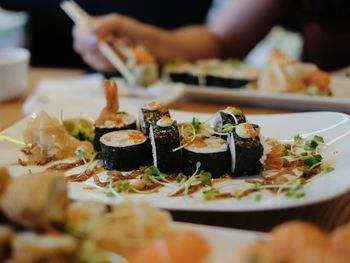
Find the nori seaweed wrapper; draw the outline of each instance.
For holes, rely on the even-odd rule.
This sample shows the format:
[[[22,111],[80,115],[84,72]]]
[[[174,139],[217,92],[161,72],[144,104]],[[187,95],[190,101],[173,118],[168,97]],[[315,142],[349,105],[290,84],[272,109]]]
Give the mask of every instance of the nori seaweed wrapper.
[[[178,128],[176,124],[174,124],[168,127],[152,126],[153,134],[149,134],[154,137],[154,145],[152,145],[153,151],[155,146],[156,154],[157,155],[152,158],[156,158],[156,163],[154,163],[160,171],[165,173],[178,172],[182,170],[182,151],[181,149],[177,151],[173,152],[173,149],[180,147],[180,138]],[[152,137],[149,139],[152,140]]]
[[[240,137],[234,132],[229,135],[234,137],[235,147],[235,168],[233,174],[237,176],[246,175],[254,175],[259,174],[263,166],[260,160],[263,155],[263,146],[261,143],[259,136],[257,136],[254,138],[250,138],[246,139]],[[231,153],[232,157],[232,149],[230,147]]]
[[[124,124],[118,127],[107,127],[94,125],[95,130],[94,131],[95,135],[93,144],[96,151],[101,151],[100,139],[104,134],[115,131],[129,129],[133,129],[131,130],[137,129],[136,118],[132,123],[128,124]],[[115,114],[118,115],[129,114],[124,112],[119,112]]]
[[[243,112],[242,113],[242,114],[232,114],[224,111],[220,111],[216,113],[213,124],[215,131],[220,132],[222,132],[222,129],[225,124],[230,124],[234,125],[247,122],[247,120]],[[227,137],[225,136],[221,136],[225,138]],[[232,115],[236,116],[235,117],[235,119]]]
[[[180,72],[182,73],[176,72],[170,72],[168,75],[172,82],[175,82],[186,83],[184,84],[188,83],[189,74],[185,72]]]
[[[169,111],[163,112],[159,110],[153,110],[145,108],[141,108],[140,110],[142,114],[142,117],[140,114],[139,118],[140,128],[143,133],[148,136],[149,134],[149,129],[150,125],[155,126],[158,120],[165,116],[171,117]]]
[[[204,153],[198,153],[184,149],[183,152],[183,170],[186,175],[192,175],[195,171],[197,162],[201,162],[201,169],[210,172],[213,178],[217,178],[230,173],[230,166],[231,162],[230,153],[228,150],[224,152]]]
[[[251,81],[246,79],[241,79],[225,77],[221,77],[212,75],[207,75],[206,78],[206,85],[208,86],[215,87],[234,88],[234,89],[238,88],[242,88],[246,86]]]
[[[144,143],[124,147],[120,147],[110,146],[106,145],[101,142],[102,157],[103,161],[103,165],[106,170],[131,171],[137,169],[141,166],[146,166],[152,164],[151,157],[151,148],[150,143],[148,138]]]

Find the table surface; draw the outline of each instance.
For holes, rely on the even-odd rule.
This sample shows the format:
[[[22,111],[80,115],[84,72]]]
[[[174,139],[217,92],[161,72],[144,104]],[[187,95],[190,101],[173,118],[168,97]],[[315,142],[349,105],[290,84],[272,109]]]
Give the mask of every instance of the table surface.
[[[172,213],[175,220],[240,228],[267,231],[278,224],[288,220],[306,220],[317,224],[328,230],[333,229],[337,226],[350,221],[350,190],[349,192],[335,199],[320,203],[303,207],[264,212],[226,213],[210,213],[176,212]],[[39,68],[31,68],[29,71],[29,81],[26,95],[21,98],[14,100],[0,103],[0,130],[5,129],[17,121],[24,117],[21,110],[26,96],[31,93],[41,78],[64,77],[75,76],[83,73],[83,71],[78,69],[61,69]],[[183,98],[169,105],[170,108],[181,110],[212,113],[223,108],[224,104],[217,102],[210,102],[206,101]],[[247,114],[287,113],[292,111],[269,108],[239,107]]]

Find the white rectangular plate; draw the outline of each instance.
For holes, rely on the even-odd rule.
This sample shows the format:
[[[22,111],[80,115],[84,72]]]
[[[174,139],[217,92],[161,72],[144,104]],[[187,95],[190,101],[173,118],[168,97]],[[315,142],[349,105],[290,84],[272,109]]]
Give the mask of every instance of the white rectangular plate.
[[[262,115],[248,116],[249,121],[259,124],[262,128],[262,134],[266,137],[271,137],[281,140],[291,140],[296,133],[308,138],[316,134],[324,137],[326,142],[341,137],[338,141],[334,143],[323,152],[324,158],[330,161],[335,170],[320,177],[305,186],[306,196],[300,199],[287,198],[283,195],[264,194],[260,202],[254,201],[254,194],[241,199],[228,199],[208,202],[204,201],[202,192],[195,193],[190,197],[168,197],[169,189],[165,187],[157,193],[149,194],[123,194],[122,198],[108,197],[101,189],[91,190],[86,189],[86,183],[70,183],[70,196],[75,199],[96,200],[111,204],[120,202],[124,199],[146,202],[153,206],[173,210],[206,211],[249,211],[268,210],[300,206],[330,199],[350,190],[350,178],[348,174],[350,167],[349,157],[350,153],[350,142],[349,138],[350,124],[349,116],[345,114],[332,112],[311,112],[306,113],[271,115]],[[58,117],[63,108],[65,118],[78,117],[96,118],[103,105],[86,100],[64,105],[51,104],[46,110],[50,115]],[[9,142],[1,141],[0,146],[0,164],[16,163],[19,158],[23,158],[19,146]],[[190,121],[195,116],[205,121],[212,115],[177,111],[171,111],[173,118],[179,121]],[[25,127],[25,120],[23,120],[3,132],[7,135],[21,140],[21,133]],[[9,165],[11,171],[15,174],[22,174],[29,170],[36,171],[44,167],[24,167]],[[139,108],[126,106],[122,109],[136,116]],[[228,190],[242,183],[244,179],[236,179],[234,185],[227,188]],[[78,171],[69,171],[73,173]],[[105,174],[101,176],[102,180]]]
[[[207,100],[219,100],[227,102],[231,102],[240,105],[244,104],[247,105],[267,107],[271,108],[272,107],[297,110],[330,110],[350,113],[350,78],[342,77],[333,77],[331,83],[331,88],[333,95],[332,97],[314,96],[310,96],[302,94],[267,92],[260,91],[244,88],[240,89],[236,89],[216,87],[207,87],[186,85],[185,94],[190,97],[206,99]]]

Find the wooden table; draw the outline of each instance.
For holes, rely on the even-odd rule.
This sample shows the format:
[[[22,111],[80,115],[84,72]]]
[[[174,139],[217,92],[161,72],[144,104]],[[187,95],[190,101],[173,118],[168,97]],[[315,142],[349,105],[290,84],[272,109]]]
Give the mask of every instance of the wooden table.
[[[275,211],[259,212],[230,213],[180,212],[176,211],[172,213],[175,220],[232,227],[239,228],[267,231],[277,224],[290,220],[298,219],[313,222],[329,230],[350,221],[350,192],[332,200],[316,204],[298,208],[274,210]],[[0,129],[6,128],[23,117],[21,110],[25,97],[4,103],[0,103],[0,120],[3,126]],[[30,94],[37,83],[39,79],[46,77],[62,77],[73,76],[81,74],[82,70],[68,70],[40,68],[31,68],[29,72],[29,85],[27,94]],[[191,100],[184,98],[170,105],[171,108],[182,110],[212,113],[226,106],[222,104]],[[246,114],[286,113],[291,111],[264,108],[240,107]]]

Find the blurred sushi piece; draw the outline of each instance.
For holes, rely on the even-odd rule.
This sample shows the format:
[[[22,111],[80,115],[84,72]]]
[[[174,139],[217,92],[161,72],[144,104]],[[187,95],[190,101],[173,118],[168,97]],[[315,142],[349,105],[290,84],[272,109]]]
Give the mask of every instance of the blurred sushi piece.
[[[4,225],[0,225],[0,261],[3,262],[10,256],[10,244],[12,239],[14,235],[14,233],[13,229],[8,226]]]
[[[82,201],[76,201],[68,205],[67,212],[67,216],[66,223],[68,227],[74,234],[83,235],[87,233],[91,228],[102,216],[108,212],[107,206],[103,203]]]
[[[187,84],[194,85],[207,86],[206,79],[206,77],[211,70],[219,65],[220,61],[221,60],[215,59],[206,59],[204,60],[198,60],[189,70]]]
[[[17,263],[49,262],[55,262],[66,263],[73,262],[78,250],[79,245],[77,240],[71,236],[58,234],[53,235],[51,234],[39,234],[32,232],[25,232],[15,235],[12,242],[12,262]]]
[[[260,160],[263,155],[263,147],[260,140],[259,136],[260,130],[259,126],[254,124],[248,123],[241,123],[234,127],[234,130],[228,134],[227,139],[231,155],[231,173],[234,175],[251,175],[258,174],[261,170],[263,166]]]
[[[141,263],[145,262],[156,263],[201,263],[210,262],[209,257],[211,250],[211,248],[208,243],[203,237],[196,233],[191,231],[179,231],[171,233],[164,238],[161,238],[154,242],[148,245],[144,248],[134,253],[129,262],[132,263]]]
[[[137,129],[136,118],[125,112],[120,112],[119,109],[118,94],[117,90],[118,88],[116,82],[112,81],[106,80],[104,84],[105,86],[105,93],[107,105],[102,111],[99,116],[95,123],[95,127],[94,146],[95,150],[99,151],[101,150],[100,139],[104,134],[115,131],[127,129]]]
[[[187,62],[183,60],[176,60],[172,62],[167,64],[163,69],[163,74],[169,79],[173,82],[189,83],[188,82],[189,74],[189,71],[191,67],[191,63]]]
[[[158,120],[155,126],[150,126],[150,138],[152,149],[153,165],[157,167],[161,172],[168,173],[181,171],[182,165],[182,150],[172,151],[180,146],[180,137],[178,127],[175,121],[174,121],[169,117],[165,116]]]
[[[1,196],[4,192],[7,186],[11,179],[11,177],[6,167],[0,167],[0,198]]]
[[[220,133],[225,132],[226,125],[235,125],[246,122],[247,121],[245,116],[243,112],[239,109],[234,107],[227,107],[226,109],[219,111],[216,113],[214,118],[213,125],[215,131]]]
[[[163,117],[165,116],[170,117],[170,114],[168,109],[167,108],[160,105],[155,102],[149,102],[146,107],[142,107],[139,112],[139,117],[138,115],[140,129],[144,134],[148,136],[149,134],[149,127],[152,125],[156,125],[157,121]]]
[[[193,174],[196,170],[196,166],[197,162],[201,162],[201,169],[210,172],[213,178],[216,178],[224,175],[225,174],[230,173],[230,168],[231,161],[229,149],[226,140],[216,136],[205,137],[197,136],[189,145],[184,148],[183,153],[183,165],[184,173],[188,175]]]
[[[136,79],[137,84],[144,87],[150,86],[159,80],[159,70],[158,65],[154,56],[150,51],[143,46],[138,45],[138,46],[126,48],[124,50],[124,55],[126,55],[126,64],[128,68],[129,68]]]
[[[255,69],[246,65],[240,61],[233,59],[229,59],[215,66],[210,69],[206,76],[206,85],[209,86],[219,87],[234,88],[240,88],[244,87],[249,83],[257,79],[259,72]]]
[[[5,190],[1,199],[1,209],[7,218],[25,227],[36,229],[48,229],[54,224],[61,224],[64,222],[66,215],[66,207],[68,206],[69,202],[67,195],[67,183],[62,173],[55,172],[49,172],[33,174],[18,177],[11,180]]]
[[[137,130],[121,130],[119,131],[111,132],[104,135],[100,138],[101,144],[102,154],[104,169],[109,170],[130,171],[149,164],[151,163],[151,150],[148,138],[144,134]]]

